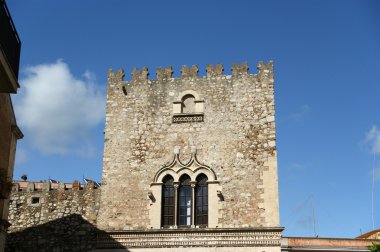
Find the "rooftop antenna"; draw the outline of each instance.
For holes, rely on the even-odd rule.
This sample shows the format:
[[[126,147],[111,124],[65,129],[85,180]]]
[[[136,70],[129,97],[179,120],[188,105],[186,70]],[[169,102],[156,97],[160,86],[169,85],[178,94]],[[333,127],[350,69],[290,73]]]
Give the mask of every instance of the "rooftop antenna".
[[[372,203],[372,226],[373,226],[372,230],[376,229],[375,228],[374,210],[374,194],[375,178],[375,167],[376,159],[375,150],[373,150],[373,161],[372,178],[372,195],[371,199]]]
[[[312,210],[313,224],[314,237],[318,237],[316,233],[316,224],[315,211],[313,202],[313,198],[311,198],[311,206]]]

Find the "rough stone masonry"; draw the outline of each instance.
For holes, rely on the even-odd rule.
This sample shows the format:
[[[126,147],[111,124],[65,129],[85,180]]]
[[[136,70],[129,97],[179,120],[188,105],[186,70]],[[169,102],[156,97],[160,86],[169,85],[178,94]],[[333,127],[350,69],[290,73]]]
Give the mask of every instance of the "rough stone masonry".
[[[77,181],[71,184],[42,182],[24,182],[20,181],[14,183],[10,199],[9,218],[11,225],[8,231],[5,250],[10,252],[25,251],[87,251],[95,248],[97,230],[95,225],[99,207],[100,189],[95,187],[93,182],[89,181],[86,188]]]
[[[205,167],[216,177],[209,182],[209,228],[240,228],[279,227],[278,190],[275,124],[273,64],[260,62],[258,66],[258,74],[248,74],[248,64],[232,65],[232,75],[223,75],[223,65],[207,65],[207,77],[198,77],[198,66],[182,67],[182,78],[172,78],[173,67],[158,68],[156,73],[157,79],[148,79],[149,72],[146,66],[140,71],[134,67],[132,74],[132,80],[125,82],[123,70],[116,72],[109,70],[108,77],[108,85],[101,199],[98,221],[98,228],[106,230],[145,230],[162,228],[161,188],[162,182],[156,178],[162,178],[160,171],[172,169],[173,176],[187,169],[189,173],[196,173],[197,167],[183,164],[197,160],[199,165]],[[174,160],[180,168],[170,168],[170,163]],[[198,228],[193,225],[189,228]]]

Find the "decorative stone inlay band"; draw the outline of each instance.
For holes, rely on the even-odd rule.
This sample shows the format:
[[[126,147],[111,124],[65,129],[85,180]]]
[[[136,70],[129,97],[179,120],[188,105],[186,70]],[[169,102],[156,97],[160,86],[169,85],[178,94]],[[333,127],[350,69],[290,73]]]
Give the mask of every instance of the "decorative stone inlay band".
[[[203,122],[204,120],[204,115],[174,115],[173,118],[173,123],[193,122]]]
[[[99,233],[97,239],[97,248],[101,249],[108,248],[118,248],[122,247],[127,248],[139,248],[180,247],[254,247],[267,247],[280,246],[282,228],[264,229],[245,229],[215,229],[193,230],[185,230],[181,229],[165,230],[137,231],[130,231],[108,232]]]

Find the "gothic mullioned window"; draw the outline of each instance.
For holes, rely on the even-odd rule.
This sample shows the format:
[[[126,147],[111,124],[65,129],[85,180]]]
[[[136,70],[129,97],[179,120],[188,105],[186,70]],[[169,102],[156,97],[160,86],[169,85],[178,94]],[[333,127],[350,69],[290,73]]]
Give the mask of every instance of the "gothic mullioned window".
[[[208,223],[208,179],[206,175],[202,174],[197,176],[196,181],[192,181],[189,175],[185,174],[180,177],[179,182],[174,182],[173,176],[167,175],[165,176],[162,182],[162,222],[161,227],[168,228],[173,226],[186,227],[196,226],[201,227],[207,227]],[[175,186],[176,183],[179,186]]]
[[[191,146],[191,159],[185,162],[180,160],[180,151],[177,146],[174,150],[174,155],[173,160],[160,167],[157,171],[150,186],[150,190],[147,195],[150,200],[149,208],[150,228],[158,229],[163,228],[216,228],[219,224],[219,213],[221,205],[219,202],[224,200],[220,185],[215,172],[208,166],[199,162],[197,158],[197,150],[195,146]]]

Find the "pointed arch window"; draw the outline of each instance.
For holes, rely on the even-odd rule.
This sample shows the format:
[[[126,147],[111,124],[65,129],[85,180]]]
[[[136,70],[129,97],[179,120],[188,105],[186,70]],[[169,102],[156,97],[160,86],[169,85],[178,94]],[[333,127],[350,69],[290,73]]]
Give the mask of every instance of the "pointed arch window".
[[[191,226],[192,224],[192,195],[191,178],[186,174],[181,176],[180,181],[178,199],[178,222],[179,226]]]
[[[195,194],[195,223],[197,226],[204,227],[208,225],[208,185],[207,183],[208,179],[206,175],[202,174],[200,174],[196,179],[197,185],[196,183]]]
[[[163,178],[162,195],[162,226],[165,227],[169,227],[174,225],[175,223],[175,197],[174,180],[172,176],[168,175]]]

